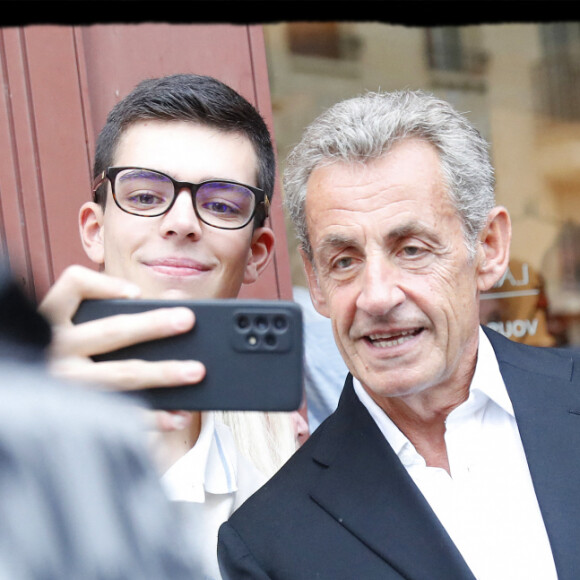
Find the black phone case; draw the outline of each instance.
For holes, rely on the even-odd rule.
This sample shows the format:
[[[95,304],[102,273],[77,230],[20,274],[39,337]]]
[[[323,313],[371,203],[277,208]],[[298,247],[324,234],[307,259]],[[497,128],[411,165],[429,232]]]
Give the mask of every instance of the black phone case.
[[[195,327],[189,333],[141,343],[93,358],[97,361],[135,358],[153,361],[194,359],[201,361],[206,366],[206,377],[196,385],[144,389],[126,393],[140,398],[154,409],[175,410],[225,410],[292,411],[301,406],[303,390],[303,346],[302,311],[295,302],[229,299],[223,300],[187,301],[155,300],[89,300],[82,302],[74,318],[74,324],[118,314],[130,314],[163,307],[186,306],[194,311],[196,319]]]

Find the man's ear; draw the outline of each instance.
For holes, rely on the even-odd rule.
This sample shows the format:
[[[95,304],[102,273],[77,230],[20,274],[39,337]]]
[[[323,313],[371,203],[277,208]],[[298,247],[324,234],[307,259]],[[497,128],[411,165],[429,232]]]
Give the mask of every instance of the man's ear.
[[[302,249],[298,249],[301,255],[308,283],[310,294],[313,305],[318,312],[325,317],[329,317],[329,314],[326,301],[323,293],[320,287],[317,274],[314,266],[310,259]]]
[[[103,209],[99,204],[92,202],[87,202],[81,208],[79,214],[79,227],[82,244],[86,254],[94,263],[102,265],[104,262],[104,238]]]
[[[275,242],[275,237],[271,228],[267,227],[260,227],[253,231],[251,243],[243,281],[244,284],[251,284],[255,282],[272,259]]]
[[[481,292],[488,290],[501,278],[508,266],[509,260],[509,251],[511,239],[511,223],[509,215],[506,209],[500,206],[496,206],[489,214],[487,225],[480,236],[480,245],[478,249],[478,261],[479,261],[477,278],[478,290]]]

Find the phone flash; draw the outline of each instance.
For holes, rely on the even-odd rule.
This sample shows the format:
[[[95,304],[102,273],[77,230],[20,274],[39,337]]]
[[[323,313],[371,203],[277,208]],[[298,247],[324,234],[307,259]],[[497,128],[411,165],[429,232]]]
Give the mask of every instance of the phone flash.
[[[248,343],[252,346],[254,346],[256,345],[258,341],[256,336],[252,335],[249,335],[247,341],[248,339]]]

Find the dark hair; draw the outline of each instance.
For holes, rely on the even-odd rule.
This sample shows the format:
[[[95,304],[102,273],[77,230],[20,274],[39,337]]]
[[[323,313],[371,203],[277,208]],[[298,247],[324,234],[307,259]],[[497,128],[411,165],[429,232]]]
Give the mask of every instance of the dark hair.
[[[192,74],[177,74],[165,77],[145,80],[138,84],[133,91],[117,104],[111,111],[97,141],[93,173],[94,179],[112,164],[119,141],[124,131],[137,122],[145,120],[182,121],[195,123],[227,132],[240,134],[248,138],[255,150],[258,160],[257,186],[264,191],[268,199],[272,199],[275,177],[275,157],[270,134],[264,120],[252,104],[230,87],[212,77]],[[105,187],[101,186],[95,191],[95,200],[104,207],[106,202]],[[265,216],[263,210],[256,216],[255,225],[262,225]]]

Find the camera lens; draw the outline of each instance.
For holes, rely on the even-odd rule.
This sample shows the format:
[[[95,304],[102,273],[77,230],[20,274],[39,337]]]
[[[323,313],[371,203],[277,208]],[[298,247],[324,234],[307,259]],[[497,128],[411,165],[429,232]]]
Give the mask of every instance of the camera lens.
[[[264,338],[265,344],[270,347],[274,347],[276,344],[276,337],[272,334],[267,334]]]
[[[274,328],[278,330],[282,330],[286,328],[288,324],[287,320],[284,316],[280,315],[275,317],[273,322],[274,326]]]
[[[239,315],[237,319],[237,324],[240,329],[245,329],[249,327],[250,323],[249,318],[245,315]]]
[[[256,319],[255,324],[257,329],[262,331],[267,329],[268,327],[268,323],[267,319],[263,316],[258,316]]]

